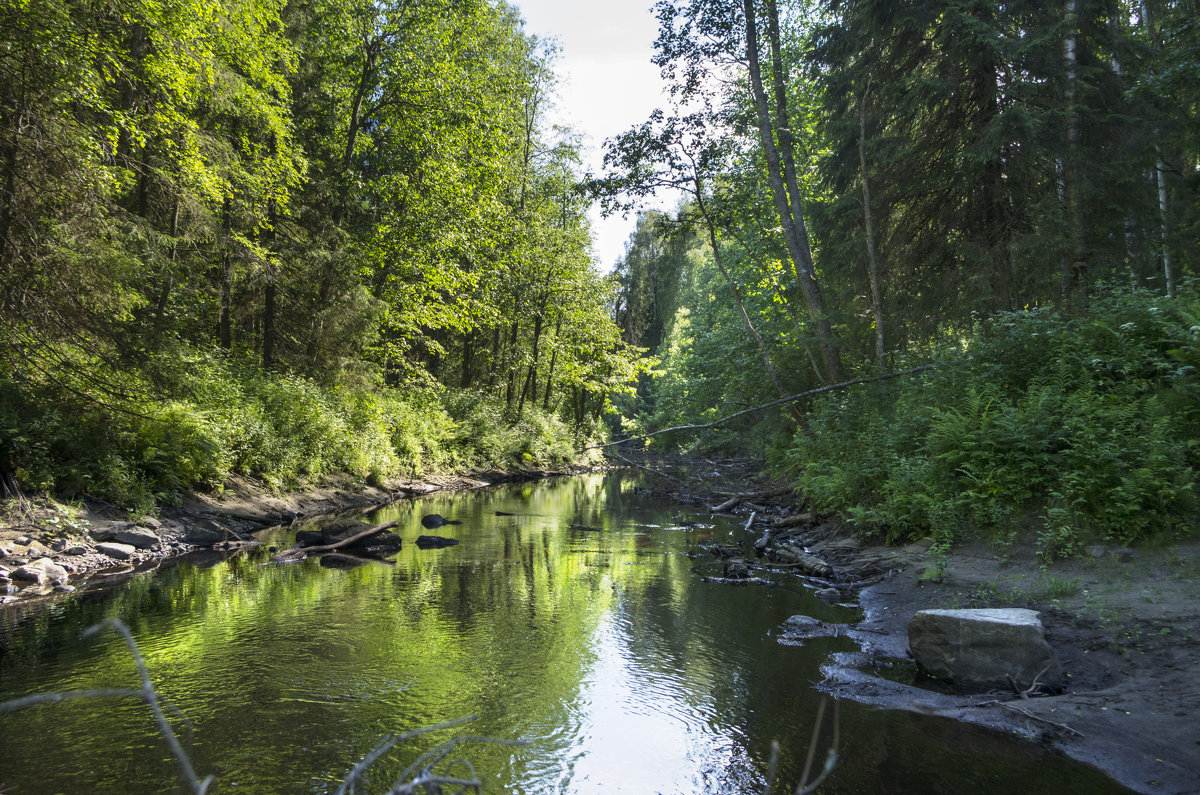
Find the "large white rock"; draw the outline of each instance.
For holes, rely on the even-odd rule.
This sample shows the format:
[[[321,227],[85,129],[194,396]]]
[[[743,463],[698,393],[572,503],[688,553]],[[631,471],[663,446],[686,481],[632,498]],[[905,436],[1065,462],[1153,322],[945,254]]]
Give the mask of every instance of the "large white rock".
[[[1036,679],[1051,690],[1060,690],[1065,684],[1064,674],[1057,657],[1045,638],[1044,629],[1036,611],[1024,609],[963,609],[959,610],[923,610],[915,614],[908,626],[909,647],[919,667],[928,675],[966,687],[1010,687],[1009,676],[1020,689],[1029,688]]]

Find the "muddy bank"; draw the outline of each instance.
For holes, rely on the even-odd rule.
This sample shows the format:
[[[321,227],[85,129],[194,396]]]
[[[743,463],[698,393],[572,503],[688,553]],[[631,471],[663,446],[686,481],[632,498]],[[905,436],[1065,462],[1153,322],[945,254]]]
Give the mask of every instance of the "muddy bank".
[[[103,501],[86,499],[69,505],[39,498],[7,502],[0,518],[0,605],[49,599],[151,568],[178,556],[203,550],[229,553],[256,544],[255,535],[260,530],[342,512],[359,512],[400,500],[445,491],[463,491],[504,483],[578,473],[574,470],[524,470],[490,471],[394,480],[380,486],[369,486],[346,478],[330,477],[310,489],[288,493],[273,493],[265,484],[246,478],[231,479],[218,491],[185,495],[177,506],[162,506],[155,516],[135,517]]]
[[[780,630],[781,643],[803,643],[806,636],[837,634],[855,639],[860,651],[831,655],[819,688],[840,698],[977,724],[1021,736],[1096,767],[1135,792],[1180,794],[1200,792],[1200,678],[1194,674],[1200,653],[1200,540],[1181,539],[1155,547],[1123,548],[1093,544],[1081,558],[1046,565],[1018,543],[1004,549],[977,542],[956,548],[946,557],[940,576],[927,542],[896,548],[872,545],[842,521],[813,514],[798,497],[777,483],[757,481],[749,462],[693,462],[689,464],[642,458],[637,463],[672,477],[659,487],[664,495],[739,517],[758,541],[754,549],[708,549],[712,559],[724,558],[723,571],[751,578],[766,572],[799,576],[824,599],[861,606],[864,618],[855,625],[824,626],[801,618]],[[908,622],[918,610],[937,608],[1010,608],[1038,610],[1049,641],[1065,669],[1068,685],[1060,695],[1022,697],[1013,691],[961,692],[919,675],[908,649]],[[740,554],[745,565],[729,566]]]

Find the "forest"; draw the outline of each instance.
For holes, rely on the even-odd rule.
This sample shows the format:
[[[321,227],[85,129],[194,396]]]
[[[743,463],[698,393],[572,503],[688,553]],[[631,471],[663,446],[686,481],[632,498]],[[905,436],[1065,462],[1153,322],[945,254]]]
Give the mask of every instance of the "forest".
[[[116,0],[3,0],[0,10],[0,464],[7,488],[98,497],[138,511],[241,472],[285,489],[334,471],[375,483],[402,472],[563,464],[593,442],[710,421],[782,397],[856,381],[698,434],[673,433],[648,440],[651,451],[753,455],[792,480],[817,509],[847,516],[891,541],[930,535],[944,545],[971,531],[1010,542],[1032,522],[1043,555],[1070,554],[1090,537],[1127,541],[1194,529],[1200,444],[1200,294],[1193,282],[1200,217],[1200,10],[1192,0],[870,2],[866,0],[660,0],[655,62],[673,85],[673,103],[607,143],[603,172],[583,174],[576,135],[546,123],[555,84],[555,45],[527,34],[517,9],[497,0]],[[644,211],[614,274],[602,274],[590,254],[588,206],[627,213],[664,188],[685,197],[672,212]]]

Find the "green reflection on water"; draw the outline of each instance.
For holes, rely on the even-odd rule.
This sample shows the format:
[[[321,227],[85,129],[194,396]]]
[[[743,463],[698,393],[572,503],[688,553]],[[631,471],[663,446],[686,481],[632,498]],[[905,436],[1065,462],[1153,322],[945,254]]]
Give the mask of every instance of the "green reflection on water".
[[[801,649],[777,645],[769,633],[797,611],[836,621],[853,620],[851,612],[819,603],[788,579],[779,588],[735,588],[702,582],[685,550],[709,535],[726,542],[738,532],[731,522],[706,531],[682,529],[679,506],[657,504],[636,490],[636,477],[594,475],[396,504],[372,519],[398,519],[405,547],[389,561],[346,570],[323,568],[320,561],[271,566],[266,552],[215,564],[203,558],[133,579],[106,594],[80,596],[23,619],[8,613],[0,662],[0,699],[37,691],[129,686],[137,680],[127,653],[115,635],[79,643],[79,630],[108,616],[118,617],[132,627],[159,690],[191,721],[193,762],[199,772],[217,774],[224,792],[328,792],[383,735],[470,714],[481,716],[468,733],[528,741],[528,747],[470,746],[463,751],[497,792],[747,792],[759,789],[772,738],[784,744],[784,780],[793,779],[819,698],[811,688],[825,654],[845,641],[827,640]],[[947,724],[849,706],[843,709],[844,757],[829,792],[953,792],[975,787],[991,792],[1121,792],[1092,772],[1039,753],[1032,746]],[[176,771],[142,704],[105,700],[40,707],[0,716],[0,789],[22,792],[157,792],[177,789]],[[419,551],[415,538],[430,532],[460,539],[459,546]],[[371,783],[381,790],[404,765],[399,757],[379,764]],[[419,517],[432,512],[463,521],[434,531],[422,529]],[[439,734],[401,746],[404,760],[447,738]],[[603,529],[598,533],[571,529],[572,523]]]

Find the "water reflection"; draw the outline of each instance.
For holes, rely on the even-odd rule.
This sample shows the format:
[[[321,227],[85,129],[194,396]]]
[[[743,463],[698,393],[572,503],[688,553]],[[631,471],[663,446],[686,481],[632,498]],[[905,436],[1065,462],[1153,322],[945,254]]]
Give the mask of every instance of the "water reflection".
[[[34,615],[3,614],[0,699],[37,691],[130,686],[134,668],[116,636],[78,643],[79,630],[109,615],[132,627],[160,692],[192,721],[190,746],[197,771],[217,774],[224,792],[328,792],[383,735],[472,714],[481,716],[469,733],[530,742],[526,748],[480,745],[463,749],[495,792],[741,793],[760,790],[772,738],[784,744],[783,783],[794,782],[818,699],[810,686],[826,653],[846,641],[829,639],[799,649],[775,644],[769,633],[797,611],[831,621],[851,620],[850,612],[812,599],[791,580],[771,589],[702,583],[685,551],[703,539],[737,540],[735,523],[688,529],[682,522],[697,519],[635,491],[636,477],[616,475],[580,477],[397,504],[369,518],[397,521],[405,546],[388,561],[343,569],[315,561],[273,566],[265,553],[184,563],[129,580],[104,596],[81,596]],[[829,792],[954,792],[979,787],[988,792],[1120,792],[1092,772],[1041,754],[1026,744],[941,723],[849,707],[843,710],[844,757]],[[62,704],[0,716],[0,790],[19,792],[157,792],[174,790],[177,774],[142,704],[109,701]],[[447,738],[445,734],[415,739],[376,767],[369,785],[381,790],[419,753]],[[431,532],[462,541],[445,549],[419,550],[413,540]],[[429,512],[464,522],[430,531],[419,522]]]

